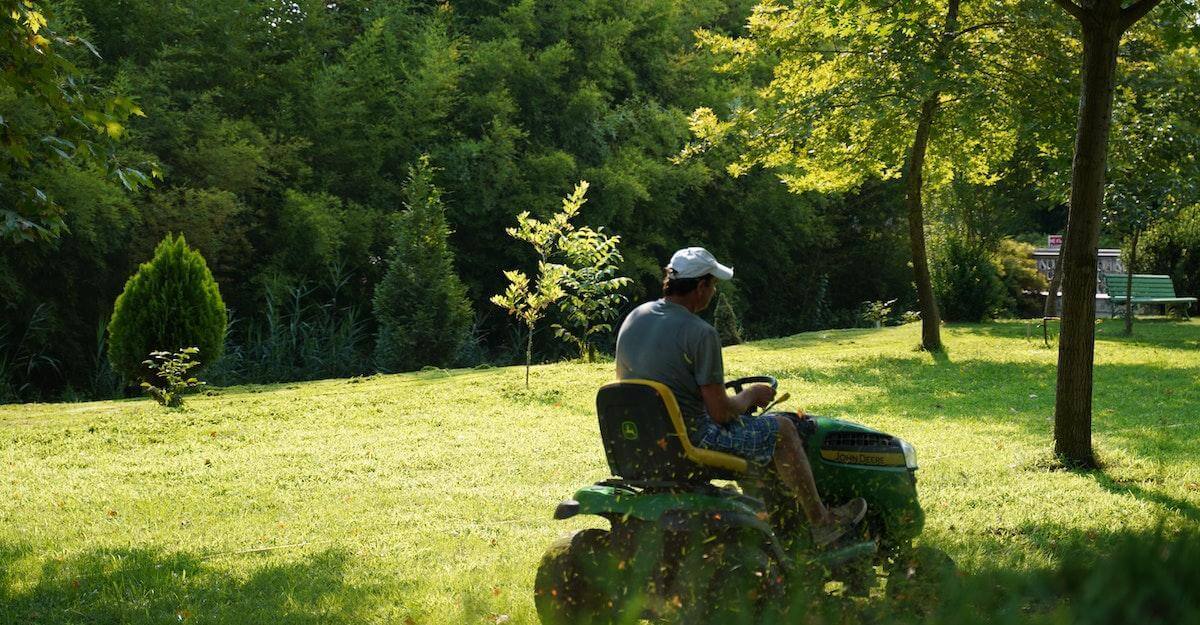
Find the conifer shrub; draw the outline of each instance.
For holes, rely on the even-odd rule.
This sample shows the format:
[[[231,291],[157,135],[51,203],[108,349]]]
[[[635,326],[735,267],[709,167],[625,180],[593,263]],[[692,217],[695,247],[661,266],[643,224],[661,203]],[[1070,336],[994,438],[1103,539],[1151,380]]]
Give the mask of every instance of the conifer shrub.
[[[173,352],[190,347],[199,348],[194,357],[201,369],[219,359],[222,354],[227,323],[227,313],[217,285],[204,259],[199,252],[190,248],[182,235],[176,236],[168,234],[158,245],[151,260],[142,264],[128,281],[115,303],[108,327],[109,339],[109,358],[113,368],[129,382],[156,379],[156,374],[144,363],[153,351]]]
[[[404,189],[405,210],[396,217],[393,242],[388,255],[388,268],[373,297],[374,312],[379,325],[375,354],[376,365],[383,371],[410,371],[426,366],[446,366],[452,364],[471,327],[473,316],[464,287],[454,271],[452,251],[448,242],[450,230],[446,220],[440,191],[433,183],[433,169],[423,156],[411,170]]]
[[[743,342],[743,332],[741,324],[728,297],[719,297],[714,315],[714,326],[717,330],[723,346],[737,345]]]
[[[958,236],[950,235],[936,246],[931,261],[933,288],[944,320],[951,322],[979,322],[995,317],[1005,306],[1006,290],[995,261],[990,251],[980,243],[968,241]]]
[[[1033,256],[1034,246],[1007,237],[999,241],[995,255],[995,259],[1005,291],[1005,313],[1020,318],[1040,317],[1043,312],[1044,298],[1040,293],[1048,288],[1048,281],[1038,270]]]

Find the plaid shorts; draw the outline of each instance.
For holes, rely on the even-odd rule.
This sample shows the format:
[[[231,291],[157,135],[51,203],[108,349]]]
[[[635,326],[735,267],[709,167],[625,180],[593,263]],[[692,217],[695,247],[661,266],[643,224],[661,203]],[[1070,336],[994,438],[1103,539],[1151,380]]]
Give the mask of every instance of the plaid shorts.
[[[742,415],[724,425],[718,424],[709,419],[697,432],[696,446],[710,450],[733,454],[758,465],[766,465],[771,462],[778,437],[779,423],[772,415],[756,416]]]

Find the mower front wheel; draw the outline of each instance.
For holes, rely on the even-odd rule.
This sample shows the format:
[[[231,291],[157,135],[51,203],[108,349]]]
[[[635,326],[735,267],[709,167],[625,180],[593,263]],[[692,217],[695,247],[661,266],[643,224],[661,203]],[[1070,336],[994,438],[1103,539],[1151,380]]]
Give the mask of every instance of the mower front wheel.
[[[886,588],[886,595],[894,601],[919,607],[933,605],[940,593],[946,592],[942,584],[956,573],[956,562],[942,550],[929,546],[920,546],[903,550],[895,555],[888,567],[888,578]]]

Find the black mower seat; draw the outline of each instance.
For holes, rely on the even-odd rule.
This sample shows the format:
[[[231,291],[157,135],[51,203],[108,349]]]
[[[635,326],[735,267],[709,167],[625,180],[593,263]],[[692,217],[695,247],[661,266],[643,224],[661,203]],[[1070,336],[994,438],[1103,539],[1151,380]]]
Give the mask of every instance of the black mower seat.
[[[747,461],[737,456],[695,447],[689,439],[680,409],[672,391],[662,383],[641,379],[627,379],[602,386],[597,395],[597,410],[601,434],[608,463],[613,474],[628,480],[651,480],[703,482],[714,479],[737,479],[748,471]]]

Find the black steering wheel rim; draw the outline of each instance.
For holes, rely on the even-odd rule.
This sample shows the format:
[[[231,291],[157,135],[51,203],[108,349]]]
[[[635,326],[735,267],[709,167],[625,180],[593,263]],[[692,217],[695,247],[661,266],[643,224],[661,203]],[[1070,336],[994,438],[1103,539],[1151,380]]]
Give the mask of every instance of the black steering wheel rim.
[[[755,376],[748,376],[735,379],[725,383],[725,388],[734,390],[735,393],[740,393],[745,386],[752,384],[767,384],[775,391],[778,386],[778,382],[775,377],[767,375],[759,375]]]

